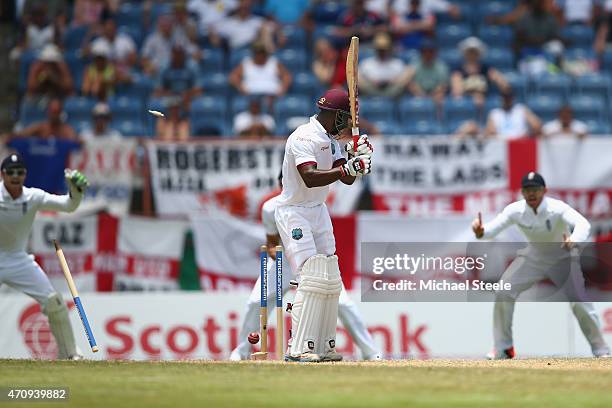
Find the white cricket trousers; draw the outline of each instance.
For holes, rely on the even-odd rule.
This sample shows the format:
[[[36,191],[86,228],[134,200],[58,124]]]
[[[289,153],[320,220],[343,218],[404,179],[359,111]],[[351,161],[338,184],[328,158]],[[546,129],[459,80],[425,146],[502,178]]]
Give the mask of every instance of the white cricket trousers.
[[[512,326],[515,301],[522,292],[528,289],[534,284],[549,277],[557,287],[564,287],[573,298],[579,298],[584,291],[584,279],[578,263],[573,263],[571,275],[568,280],[571,284],[559,280],[569,278],[560,274],[549,274],[551,263],[533,257],[518,255],[501,277],[504,282],[512,284],[512,290],[508,292],[497,292],[496,297],[493,316],[494,338],[494,349],[500,351],[513,347],[513,337]],[[570,302],[570,306],[577,320],[582,331],[591,347],[593,355],[598,356],[611,353],[602,335],[598,316],[591,302]]]

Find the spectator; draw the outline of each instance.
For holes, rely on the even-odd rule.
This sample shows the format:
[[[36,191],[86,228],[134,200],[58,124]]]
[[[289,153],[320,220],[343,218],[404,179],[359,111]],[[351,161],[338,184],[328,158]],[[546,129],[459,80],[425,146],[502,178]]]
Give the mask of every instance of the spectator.
[[[24,51],[41,52],[46,45],[60,42],[61,34],[61,30],[57,24],[52,24],[47,17],[47,6],[43,3],[39,2],[33,4],[30,9],[29,13],[26,17],[24,23],[24,30],[21,35],[21,39],[17,46],[10,52],[10,59],[14,61],[18,61]]]
[[[65,22],[67,7],[67,0],[25,0],[23,3],[23,8],[16,11],[22,18],[22,22],[27,23],[31,22],[32,12],[43,4],[46,8],[47,14],[50,19],[60,26],[64,26]]]
[[[117,68],[127,74],[129,69],[137,63],[137,48],[133,39],[127,33],[118,33],[116,22],[112,19],[108,19],[103,23],[102,30],[102,35],[96,39],[91,43],[90,49],[101,43],[106,43],[110,48],[110,58]]]
[[[468,95],[472,97],[476,106],[480,108],[484,105],[485,97],[493,84],[502,91],[506,90],[509,86],[504,76],[494,68],[489,67],[481,62],[481,58],[486,51],[486,47],[482,41],[475,37],[469,37],[458,44],[463,53],[464,61],[460,70],[453,72],[451,79],[451,91],[453,96],[459,98]]]
[[[378,33],[374,39],[375,56],[365,59],[360,63],[359,72],[359,86],[360,90],[364,95],[379,96],[396,97],[405,92],[410,78],[410,72],[404,62],[400,59],[393,56],[392,44],[390,36],[385,33]]]
[[[265,0],[264,10],[267,16],[277,22],[284,25],[296,25],[301,22],[309,6],[309,0]]]
[[[555,0],[555,6],[564,24],[585,24],[589,25],[592,24],[596,4],[594,4],[600,0]]]
[[[449,76],[448,66],[437,57],[437,50],[434,44],[431,40],[426,40],[422,43],[420,60],[411,69],[409,89],[412,95],[419,97],[432,97],[438,105],[442,104],[448,86]]]
[[[394,34],[399,40],[400,44],[406,49],[419,49],[424,38],[432,34],[435,27],[435,17],[431,14],[425,14],[421,9],[421,0],[410,0],[410,7],[406,13],[396,14],[392,20],[392,30]]]
[[[275,56],[270,56],[265,46],[262,42],[255,42],[252,47],[252,57],[247,57],[229,74],[229,83],[242,94],[253,95],[282,96],[287,92],[291,83],[292,79],[290,74],[283,64],[278,61]]]
[[[47,44],[40,53],[38,60],[34,62],[30,68],[27,84],[27,92],[29,97],[40,97],[63,98],[72,93],[73,89],[73,80],[67,65],[64,61],[61,53],[57,46],[53,44]]]
[[[200,34],[204,35],[208,35],[210,30],[214,30],[215,26],[225,19],[230,12],[236,8],[238,4],[238,0],[190,0],[187,5],[187,8],[189,12],[198,16],[198,26]]]
[[[596,21],[596,32],[594,46],[596,53],[601,55],[612,43],[612,31],[610,27],[612,23],[612,1],[608,1],[602,6],[598,6],[599,15]]]
[[[187,66],[186,53],[182,47],[176,45],[172,47],[170,66],[161,72],[155,94],[157,96],[172,96],[181,98],[184,106],[189,106],[192,98],[201,94],[202,90],[198,82],[198,75],[197,71]]]
[[[502,107],[491,110],[488,117],[485,133],[487,137],[498,137],[505,140],[516,139],[530,135],[535,136],[539,135],[541,128],[541,123],[539,118],[527,107],[520,103],[515,103],[513,92],[509,89],[502,93]]]
[[[283,39],[278,26],[272,22],[266,22],[262,17],[252,14],[252,0],[240,0],[237,10],[226,18],[216,25],[214,30],[209,30],[210,35],[210,39],[213,45],[220,46],[223,40],[230,49],[236,49],[248,46],[258,39],[266,44],[269,50],[273,50],[277,43],[283,46]]]
[[[92,119],[93,127],[88,127],[81,132],[81,137],[83,141],[100,140],[105,140],[116,141],[121,140],[122,136],[120,132],[109,127],[111,119],[111,112],[109,107],[106,103],[98,102],[92,110]]]
[[[47,121],[36,123],[20,131],[14,132],[9,136],[14,138],[29,137],[35,137],[43,139],[49,139],[53,138],[71,140],[78,140],[76,133],[72,127],[66,123],[66,115],[63,109],[63,105],[61,99],[52,99],[49,103],[47,109]]]
[[[118,1],[102,0],[75,0],[73,12],[72,25],[77,26],[87,25],[88,26],[95,26],[100,22],[112,16],[117,11],[118,5]]]
[[[338,57],[338,53],[329,40],[325,38],[319,38],[316,42],[314,48],[314,57],[312,67],[313,72],[321,84],[330,87],[336,68]]]
[[[358,36],[362,42],[368,42],[373,39],[374,35],[380,31],[385,31],[385,21],[377,14],[366,10],[365,5],[365,0],[353,0],[349,9],[340,16],[336,28],[336,35],[345,39],[354,36]]]
[[[175,39],[173,36],[173,21],[172,17],[168,15],[158,17],[157,30],[149,35],[146,39],[142,49],[142,63],[145,73],[151,75],[155,75],[169,65],[173,45],[177,45],[187,50],[193,50],[193,46],[186,37],[177,36]]]
[[[118,82],[124,82],[128,78],[121,77],[114,65],[109,59],[111,53],[111,49],[108,43],[100,42],[92,46],[91,53],[94,59],[92,63],[87,66],[85,70],[81,91],[84,96],[89,96],[101,100],[105,100],[114,93],[115,87]]]
[[[542,129],[543,136],[547,138],[575,138],[582,139],[587,136],[588,130],[588,126],[583,122],[573,118],[573,111],[571,107],[566,105],[561,108],[558,114],[558,118],[545,124]]]
[[[164,141],[185,141],[189,139],[191,131],[188,112],[185,109],[180,97],[170,97],[166,99],[167,112],[165,118],[158,118],[156,126],[156,134],[158,139]]]
[[[251,98],[249,104],[249,110],[237,114],[234,119],[233,127],[236,134],[247,137],[254,136],[259,137],[272,135],[275,127],[275,122],[272,116],[262,112],[262,102],[260,98]]]
[[[393,19],[395,15],[405,15],[410,7],[410,0],[370,0],[365,4],[368,11],[374,12],[384,18],[389,18]],[[458,6],[446,0],[422,0],[419,9],[420,12],[426,15],[441,14],[448,14],[454,19],[459,19],[461,16],[461,11]]]
[[[529,5],[528,11],[517,21],[516,30],[516,43],[517,49],[523,57],[541,54],[543,50],[543,46],[551,41],[559,39],[559,26],[556,19],[547,9],[545,1],[541,0],[533,0]]]
[[[202,54],[197,44],[198,42],[198,33],[197,24],[193,18],[189,14],[184,0],[179,0],[174,5],[174,26],[172,36],[174,43],[183,44],[183,46],[193,58],[199,61],[201,58]]]

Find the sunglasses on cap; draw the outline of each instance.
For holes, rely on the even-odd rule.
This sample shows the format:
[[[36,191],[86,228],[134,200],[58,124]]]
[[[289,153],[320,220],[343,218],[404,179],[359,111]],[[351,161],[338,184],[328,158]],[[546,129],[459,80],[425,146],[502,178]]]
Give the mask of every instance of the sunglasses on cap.
[[[3,169],[4,173],[9,176],[13,176],[17,175],[18,176],[22,176],[26,174],[26,170],[24,169]]]

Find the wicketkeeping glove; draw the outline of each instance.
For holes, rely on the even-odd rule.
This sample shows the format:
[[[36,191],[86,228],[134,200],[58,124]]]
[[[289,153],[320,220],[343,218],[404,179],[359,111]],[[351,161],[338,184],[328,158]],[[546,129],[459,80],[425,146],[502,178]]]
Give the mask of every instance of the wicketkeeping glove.
[[[371,173],[371,157],[368,155],[360,155],[351,159],[340,167],[343,173],[343,177],[349,175],[354,177],[358,176],[362,176]]]
[[[367,155],[371,156],[373,152],[373,148],[366,134],[360,136],[357,143],[357,148],[355,152],[354,144],[352,140],[345,145],[345,149],[349,156],[349,158],[360,155]]]
[[[77,170],[65,169],[65,177],[71,191],[75,189],[80,193],[83,193],[85,189],[90,185],[86,177],[86,176]]]

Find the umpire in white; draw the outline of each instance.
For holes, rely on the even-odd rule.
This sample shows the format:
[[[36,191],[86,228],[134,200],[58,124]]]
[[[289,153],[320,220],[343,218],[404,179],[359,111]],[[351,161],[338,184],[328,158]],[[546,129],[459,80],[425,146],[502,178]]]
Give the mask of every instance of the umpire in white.
[[[54,289],[46,275],[35,261],[32,255],[27,254],[26,249],[28,239],[36,213],[40,210],[72,212],[78,207],[88,183],[84,175],[75,170],[66,170],[65,174],[69,189],[69,194],[61,196],[50,194],[40,189],[23,187],[27,172],[26,165],[19,154],[11,154],[2,161],[0,168],[2,179],[0,183],[0,285],[5,284],[34,298],[41,306],[42,312],[48,317],[50,328],[57,342],[59,359],[80,359],[81,355],[76,346],[67,308],[60,294]]]
[[[504,273],[501,280],[512,285],[512,289],[507,293],[498,292],[494,308],[494,349],[487,357],[494,359],[514,358],[514,354],[512,324],[515,301],[521,293],[543,279],[550,278],[557,284],[558,277],[550,274],[551,268],[558,262],[560,257],[567,256],[567,252],[561,252],[561,246],[570,249],[577,243],[587,241],[590,231],[590,223],[579,213],[564,202],[544,196],[547,191],[545,182],[542,176],[533,171],[523,177],[521,186],[524,199],[510,204],[489,223],[482,225],[480,214],[472,223],[472,228],[477,238],[491,239],[510,225],[517,225],[530,243],[561,243],[561,245],[531,245],[528,251],[521,251]],[[610,356],[610,351],[603,338],[596,312],[591,302],[570,302],[571,308],[583,332],[591,347],[593,355],[597,357]],[[578,282],[569,283],[579,292],[584,289],[584,278],[579,270],[579,277],[573,276]]]

